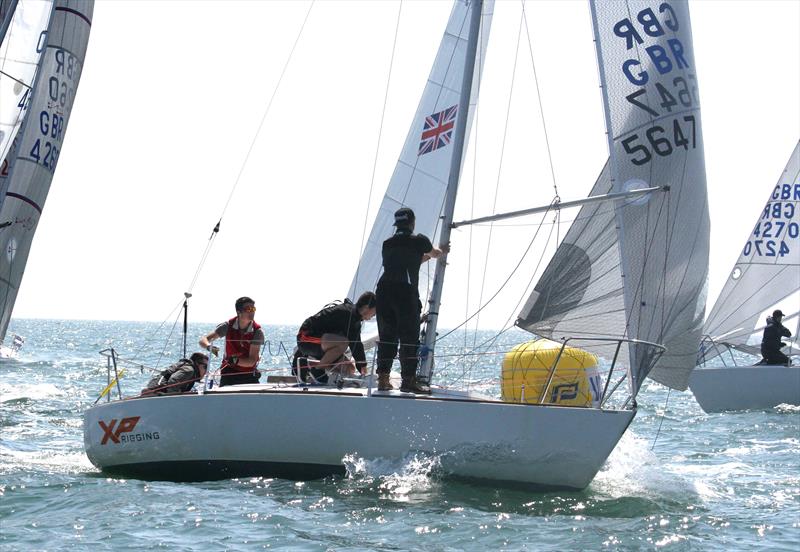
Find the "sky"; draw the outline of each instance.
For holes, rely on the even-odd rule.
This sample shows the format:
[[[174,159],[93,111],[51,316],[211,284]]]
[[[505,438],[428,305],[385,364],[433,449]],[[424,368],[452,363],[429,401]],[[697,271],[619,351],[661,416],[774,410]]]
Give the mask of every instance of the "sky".
[[[325,304],[346,294],[373,214],[393,170],[450,11],[450,1],[396,1],[362,2],[318,1],[312,9],[285,73],[281,74],[308,10],[308,2],[97,0],[87,57],[52,187],[36,235],[14,313],[14,317],[170,321],[191,285],[190,319],[211,324],[233,317],[236,297],[253,296],[261,324],[298,324]],[[528,1],[526,7],[538,83],[536,89],[526,38],[514,66],[520,17],[520,1],[497,1],[482,87],[475,142],[468,148],[456,216],[490,214],[496,186],[498,212],[546,204],[554,197],[553,174],[562,200],[585,198],[608,155],[588,4],[582,0],[562,2]],[[702,110],[711,227],[709,310],[800,134],[800,1],[689,1]],[[489,252],[489,227],[454,232],[439,327],[454,327],[501,286],[539,220],[532,219],[493,228]],[[481,316],[482,329],[505,326],[535,271],[544,269],[546,251],[533,251],[518,277]],[[192,287],[210,232],[222,214],[221,229]],[[542,119],[546,125],[552,168],[545,148]],[[389,76],[396,28],[397,42]]]

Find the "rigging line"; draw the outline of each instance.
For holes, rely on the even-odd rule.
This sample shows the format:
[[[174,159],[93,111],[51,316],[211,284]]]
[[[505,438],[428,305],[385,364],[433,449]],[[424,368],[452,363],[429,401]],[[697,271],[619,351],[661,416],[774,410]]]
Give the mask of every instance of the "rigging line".
[[[664,411],[661,415],[659,425],[651,447],[651,451],[654,450],[657,441],[661,430],[666,413],[667,408],[672,388],[668,387],[668,391],[664,407]]]
[[[480,112],[480,102],[477,102],[475,108],[475,121],[473,157],[473,169],[471,187],[470,212],[471,218],[474,217],[475,207],[475,196],[477,184],[477,178]],[[470,227],[469,232],[467,255],[467,265],[465,303],[464,317],[469,316],[469,303],[471,287],[472,259],[472,250],[474,242],[474,229]],[[479,75],[482,75],[483,63],[483,56],[478,54],[477,58]],[[464,348],[467,348],[469,329],[466,325],[464,328]],[[479,29],[479,43],[483,46],[483,24]],[[474,334],[473,343],[477,340],[477,335],[478,327],[476,323]]]
[[[492,213],[496,213],[500,182],[506,143],[508,134],[508,130],[512,103],[515,78],[521,40],[523,21],[522,15],[519,22],[518,37],[515,52],[515,56],[511,73],[511,80],[507,104],[506,114],[499,161],[492,209]],[[493,225],[490,224],[489,233],[486,249],[486,254],[483,266],[488,267],[493,231]],[[478,304],[482,304],[485,287],[487,270],[484,270],[479,297]],[[476,339],[480,316],[480,311],[478,311],[478,315],[476,319]]]
[[[169,345],[171,339],[180,318],[180,312],[178,312],[169,333],[164,341],[164,345],[158,358],[156,361],[155,368],[157,369],[162,358],[164,358],[166,350]]]
[[[310,4],[298,33],[280,74],[259,124],[247,151],[236,178],[213,231],[209,239],[193,278],[189,287],[189,291],[192,290],[198,279],[220,227],[221,223],[238,186],[245,168],[259,136],[281,84],[303,32],[310,15],[311,11],[316,0],[312,0]]]
[[[522,16],[524,20],[530,55],[539,106],[542,122],[543,131],[544,135],[553,184],[556,197],[560,196],[559,195],[554,167],[548,133],[547,132],[546,121],[544,115],[544,110],[534,58],[528,23],[525,8],[525,0],[521,0],[522,8]]]
[[[477,185],[478,157],[479,141],[480,106],[480,102],[476,102],[475,109],[475,121],[473,157],[473,169],[471,187],[470,210],[471,217],[474,217],[475,207],[475,200]],[[472,253],[474,242],[474,229],[470,226],[467,253],[467,267],[464,317],[469,317],[472,265]],[[469,328],[466,324],[464,327],[464,350],[468,349],[469,335]],[[479,75],[482,75],[483,63],[483,56],[478,54],[477,59]],[[483,45],[483,24],[479,29],[479,44]],[[478,325],[477,320],[473,334],[473,346],[477,339]],[[479,297],[478,303],[479,305],[481,300]]]
[[[359,273],[361,265],[361,255],[364,250],[372,195],[374,186],[380,148],[382,137],[391,79],[396,50],[403,0],[399,0],[395,31],[390,59],[389,69],[387,77],[383,104],[378,132],[378,137],[375,152],[366,209],[365,212],[364,223],[355,277],[355,282],[359,282]],[[359,293],[357,289],[353,289],[353,294]],[[353,300],[358,299],[354,295]]]
[[[139,357],[139,353],[141,353],[147,345],[155,340],[155,335],[159,334],[169,318],[182,306],[184,299],[182,298],[178,303],[167,315],[162,321],[156,330],[150,333],[149,337],[145,339],[144,345],[142,345],[134,355],[131,361],[135,361]],[[155,364],[158,366],[158,363]]]
[[[521,296],[517,303],[516,307],[510,312],[519,312],[520,307],[529,295],[530,294],[529,290],[532,285],[541,264],[545,257],[547,246],[550,242],[554,228],[554,226],[551,226],[546,243],[541,255],[538,260],[536,268],[532,271],[532,275]],[[512,327],[516,325],[511,323],[511,319],[514,315],[508,317],[505,323],[505,327]],[[547,213],[544,213],[542,218],[544,219]],[[537,233],[538,235],[538,228]]]
[[[490,304],[504,288],[519,268],[526,257],[536,239],[541,228],[541,224],[537,229],[530,241],[525,251],[512,271],[503,283],[493,295],[487,301],[484,305],[480,306],[476,312],[457,326],[446,333],[442,337],[438,337],[436,341],[443,339],[460,328]],[[549,211],[549,210],[544,212],[542,218],[544,219]],[[555,200],[551,204],[551,208],[554,204]]]
[[[252,152],[258,137],[266,119],[286,72],[303,32],[314,4],[316,0],[312,0],[306,13],[305,17],[281,72],[265,110],[244,159],[227,200],[218,219],[221,221],[237,188],[246,165]]]
[[[201,271],[210,253],[211,248],[220,228],[221,218],[215,226],[206,243],[206,246],[203,252],[199,263],[192,280],[187,290],[187,292],[191,293],[199,277]]]
[[[444,372],[451,366],[455,365],[460,358],[464,358],[468,356],[474,356],[479,357],[484,355],[501,354],[507,351],[495,351],[475,352],[480,348],[485,346],[491,342],[493,344],[505,333],[510,330],[514,326],[507,326],[492,337],[488,338],[482,343],[477,345],[470,351],[466,350],[463,353],[451,355],[454,357],[450,363],[446,364],[439,369],[440,374]],[[465,368],[460,375],[455,378],[452,383],[456,383],[465,377],[468,371],[471,371],[471,366],[469,369]],[[447,357],[449,355],[439,355],[439,359],[443,356]]]
[[[23,81],[16,78],[10,74],[5,72],[5,71],[0,70],[0,75],[6,76],[7,77],[17,83],[21,85],[30,90],[32,86],[28,84]]]
[[[311,11],[316,0],[312,0],[287,58],[272,93],[255,133],[252,139],[233,185],[212,233],[208,240],[200,261],[190,284],[188,291],[191,292],[198,279],[204,265],[207,259],[217,233],[218,233],[222,221],[235,192],[240,182],[242,175],[262,129],[281,84],[303,32],[310,15]]]

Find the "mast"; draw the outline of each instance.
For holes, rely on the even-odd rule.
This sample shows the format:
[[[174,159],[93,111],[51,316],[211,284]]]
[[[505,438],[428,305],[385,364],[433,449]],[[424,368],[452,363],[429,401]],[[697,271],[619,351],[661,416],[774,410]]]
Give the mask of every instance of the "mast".
[[[449,243],[464,146],[476,55],[479,37],[483,0],[472,0],[465,65],[459,102],[451,162],[442,220],[442,228],[439,240],[441,244]],[[438,258],[435,270],[434,279],[429,301],[428,317],[423,350],[428,352],[423,357],[423,363],[419,372],[419,380],[426,383],[430,382],[433,369],[433,353],[440,302],[446,266],[446,254]]]

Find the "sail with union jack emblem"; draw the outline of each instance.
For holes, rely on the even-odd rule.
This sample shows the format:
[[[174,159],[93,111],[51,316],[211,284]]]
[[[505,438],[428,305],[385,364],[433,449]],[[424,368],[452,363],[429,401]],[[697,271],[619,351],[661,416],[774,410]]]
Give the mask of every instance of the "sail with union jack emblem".
[[[413,208],[416,216],[415,232],[426,235],[435,244],[454,153],[451,142],[459,109],[459,100],[465,68],[469,29],[470,1],[459,1],[454,4],[425,88],[402,151],[381,204],[348,293],[348,297],[354,300],[363,292],[374,290],[382,269],[381,249],[383,241],[393,234],[393,213],[402,206]],[[467,137],[478,99],[481,75],[491,24],[494,0],[483,2],[481,18],[481,34],[474,68],[468,115],[466,121]],[[420,278],[420,296],[425,298],[434,272],[432,266],[421,269]]]
[[[447,145],[451,142],[457,114],[458,110],[458,105],[454,105],[444,110],[426,117],[419,146],[419,155],[423,155],[429,153]]]

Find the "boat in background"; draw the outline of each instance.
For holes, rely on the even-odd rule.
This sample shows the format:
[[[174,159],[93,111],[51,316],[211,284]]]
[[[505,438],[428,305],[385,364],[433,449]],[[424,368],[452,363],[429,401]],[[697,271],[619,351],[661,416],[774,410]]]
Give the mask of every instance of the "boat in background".
[[[702,409],[707,412],[772,408],[781,404],[800,405],[800,375],[798,335],[800,331],[800,141],[798,141],[783,172],[763,208],[759,210],[757,221],[706,322],[696,368],[690,377],[690,387]],[[784,339],[787,347],[782,352],[795,359],[794,366],[747,365],[733,355],[734,351],[760,356],[760,347],[766,320],[775,308],[784,311],[783,323],[793,335]]]
[[[55,2],[9,2],[9,24],[0,53],[6,56],[0,85],[4,138],[0,144],[5,144],[7,129],[18,129],[15,138],[9,142],[0,177],[0,188],[3,200],[0,210],[0,329],[0,343],[4,340],[23,275],[36,228],[40,219],[61,151],[83,66],[93,13],[94,0],[55,0]],[[41,32],[37,26],[22,34],[30,18],[37,25],[46,20],[47,26]],[[39,66],[32,73],[30,63],[37,57]],[[12,93],[6,97],[5,92],[10,86]],[[12,99],[13,105],[6,105]]]
[[[545,367],[518,366],[509,358],[509,377],[502,399],[433,385],[431,395],[373,389],[370,377],[357,387],[318,386],[294,380],[200,389],[199,393],[123,398],[95,404],[84,413],[84,446],[91,462],[106,473],[157,479],[201,480],[253,475],[308,478],[345,471],[344,458],[402,458],[410,454],[437,455],[447,475],[544,488],[585,489],[602,466],[636,415],[636,396],[645,377],[658,366],[665,382],[683,386],[690,370],[680,366],[683,356],[695,357],[702,327],[709,230],[700,111],[687,1],[590,2],[611,156],[590,198],[567,202],[555,201],[544,207],[453,223],[456,196],[470,122],[478,92],[494,2],[456,0],[432,70],[349,292],[350,298],[374,287],[381,270],[380,245],[391,234],[395,208],[406,205],[416,211],[417,231],[429,235],[434,243],[447,243],[452,227],[582,205],[580,214],[518,318],[517,325],[559,340],[520,347],[511,355],[552,358],[535,393],[514,380],[514,369],[524,372]],[[578,383],[557,384],[557,368],[579,346],[611,361],[588,378],[588,398],[581,406],[564,402],[578,393]],[[446,263],[440,256],[430,283],[422,292],[429,305],[420,377],[435,384],[436,328]],[[568,368],[576,371],[592,369],[593,354],[581,352]],[[620,36],[619,28],[630,29],[631,37]],[[174,424],[176,418],[192,420],[191,424]],[[109,390],[119,378],[109,378]]]

